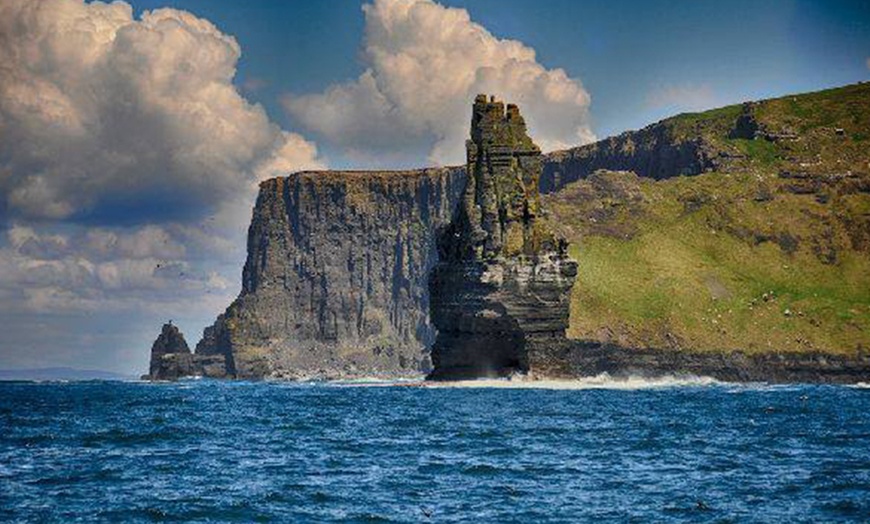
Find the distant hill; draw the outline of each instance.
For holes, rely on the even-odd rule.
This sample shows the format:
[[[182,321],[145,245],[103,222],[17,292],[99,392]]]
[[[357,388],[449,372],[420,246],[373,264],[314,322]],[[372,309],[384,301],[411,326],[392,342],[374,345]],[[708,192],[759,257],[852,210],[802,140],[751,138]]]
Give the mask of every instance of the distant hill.
[[[53,368],[20,369],[0,370],[0,381],[35,380],[41,381],[62,380],[74,381],[77,380],[129,380],[135,377],[106,371],[78,369],[66,367],[55,367]]]
[[[551,193],[545,199],[553,221],[572,244],[572,254],[579,262],[579,280],[573,290],[570,337],[616,342],[627,347],[669,347],[687,350],[746,351],[818,350],[851,355],[870,350],[870,84],[865,83],[813,93],[779,98],[679,116],[593,144],[548,155],[542,187]]]

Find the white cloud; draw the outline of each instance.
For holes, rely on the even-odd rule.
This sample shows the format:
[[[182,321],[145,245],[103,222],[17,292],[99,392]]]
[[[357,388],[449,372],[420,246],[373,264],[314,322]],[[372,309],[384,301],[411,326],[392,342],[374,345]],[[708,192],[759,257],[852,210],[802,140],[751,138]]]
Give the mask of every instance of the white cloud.
[[[430,0],[377,0],[363,7],[366,21],[363,56],[368,68],[354,81],[332,86],[320,94],[286,95],[284,105],[290,115],[307,128],[350,153],[375,158],[384,154],[390,159],[404,151],[426,150],[431,161],[442,163],[462,162],[472,100],[477,93],[488,93],[519,104],[536,141],[546,150],[570,146],[594,140],[588,117],[589,95],[578,80],[570,78],[563,69],[548,69],[536,61],[535,50],[517,41],[498,38],[470,19],[467,10],[445,7]]]
[[[121,257],[134,259],[151,258],[185,258],[186,248],[164,228],[152,225],[126,230],[102,228],[76,228],[75,234],[60,235],[37,231],[32,227],[15,224],[6,232],[10,247],[23,255],[37,259],[58,259],[77,252],[86,252],[89,258],[99,260],[112,259]]]
[[[85,246],[89,252],[104,255],[112,253],[118,256],[136,259],[149,258],[166,258],[170,259],[183,258],[186,253],[185,247],[177,241],[165,230],[156,226],[146,226],[124,235],[120,235],[114,231],[95,229],[87,231]]]
[[[0,287],[0,296],[7,297],[0,306],[0,310],[13,311],[21,310],[39,312],[80,310],[105,311],[154,309],[159,310],[183,310],[206,299],[206,295],[216,295],[228,303],[231,286],[224,277],[188,260],[184,246],[166,230],[156,226],[122,229],[78,227],[72,234],[38,232],[29,227],[16,225],[8,229],[6,247],[0,248],[0,271],[4,275]]]
[[[269,121],[262,107],[246,102],[232,83],[240,53],[239,44],[208,21],[182,11],[167,8],[143,13],[141,20],[135,20],[127,3],[85,3],[79,0],[5,0],[0,6],[0,175],[0,210],[13,217],[58,219],[83,217],[109,223],[121,213],[126,221],[164,221],[168,215],[196,216],[225,200],[250,197],[255,180],[284,171],[320,165],[314,145],[298,135],[285,132]]]
[[[655,108],[666,108],[674,110],[701,110],[713,108],[717,103],[717,96],[712,87],[706,84],[693,84],[664,85],[657,87],[648,94],[646,102],[648,107]]]
[[[162,9],[144,13],[136,20],[128,3],[85,3],[81,0],[0,0],[0,225],[0,313],[0,367],[9,362],[28,362],[32,365],[77,364],[85,354],[93,364],[133,369],[117,359],[122,353],[147,362],[147,350],[161,323],[170,317],[187,323],[189,340],[194,344],[199,330],[230,302],[237,291],[244,253],[244,236],[258,180],[302,168],[323,167],[313,143],[272,123],[261,106],[249,103],[232,84],[241,50],[237,42],[206,20],[178,10]],[[94,337],[102,341],[98,347],[87,341]]]

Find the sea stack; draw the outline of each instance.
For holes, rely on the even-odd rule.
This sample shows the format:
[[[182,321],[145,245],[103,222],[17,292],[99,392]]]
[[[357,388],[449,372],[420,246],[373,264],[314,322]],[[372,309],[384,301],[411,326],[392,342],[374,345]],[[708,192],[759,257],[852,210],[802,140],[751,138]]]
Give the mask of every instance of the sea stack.
[[[176,380],[183,377],[192,376],[204,376],[218,378],[223,378],[227,375],[224,355],[197,355],[192,353],[183,335],[177,326],[173,325],[171,321],[162,326],[161,332],[152,346],[149,373],[141,378],[148,380]]]
[[[564,340],[569,317],[569,298],[577,271],[577,263],[568,256],[566,242],[551,231],[542,212],[538,186],[542,168],[541,151],[528,135],[525,122],[517,106],[478,94],[473,106],[471,137],[467,142],[466,185],[457,215],[439,238],[439,260],[430,277],[430,314],[438,333],[432,352],[433,369],[430,379],[469,378],[535,372],[538,354]]]

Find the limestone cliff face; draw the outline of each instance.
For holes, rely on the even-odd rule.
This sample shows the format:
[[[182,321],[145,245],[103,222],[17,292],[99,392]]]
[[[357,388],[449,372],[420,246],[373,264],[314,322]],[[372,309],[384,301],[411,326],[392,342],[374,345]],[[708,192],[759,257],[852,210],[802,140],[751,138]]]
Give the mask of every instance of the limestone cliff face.
[[[474,104],[470,139],[467,143],[467,177],[461,205],[456,218],[440,239],[440,259],[430,278],[432,320],[439,332],[431,353],[434,367],[431,378],[444,379],[499,375],[532,371],[533,352],[545,351],[550,341],[564,338],[568,322],[570,292],[577,272],[577,263],[566,255],[567,244],[553,235],[542,214],[538,187],[541,170],[541,152],[528,135],[518,108],[479,95]]]
[[[247,260],[243,272],[243,290],[237,299],[205,333],[196,350],[197,354],[226,354],[228,373],[235,377],[334,378],[360,376],[388,376],[417,375],[429,369],[427,348],[435,337],[428,315],[428,273],[437,260],[436,232],[450,223],[464,182],[464,171],[458,167],[395,172],[304,172],[262,182],[249,231]]]

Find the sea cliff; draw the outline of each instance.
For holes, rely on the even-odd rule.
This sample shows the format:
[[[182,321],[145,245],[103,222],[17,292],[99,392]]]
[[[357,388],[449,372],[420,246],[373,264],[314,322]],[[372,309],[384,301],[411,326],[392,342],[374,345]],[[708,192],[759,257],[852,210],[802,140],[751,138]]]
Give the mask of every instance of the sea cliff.
[[[241,294],[205,333],[195,353],[226,355],[228,375],[247,378],[315,378],[420,376],[431,368],[427,349],[436,336],[428,316],[428,276],[437,259],[436,232],[451,221],[464,181],[464,170],[454,168],[386,172],[364,171],[302,172],[262,182],[249,231]]]

